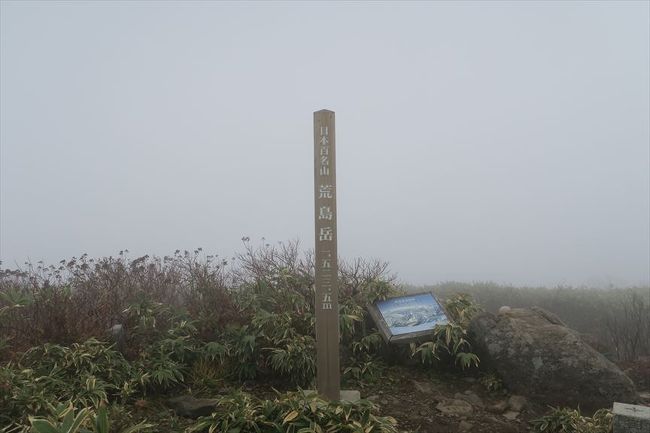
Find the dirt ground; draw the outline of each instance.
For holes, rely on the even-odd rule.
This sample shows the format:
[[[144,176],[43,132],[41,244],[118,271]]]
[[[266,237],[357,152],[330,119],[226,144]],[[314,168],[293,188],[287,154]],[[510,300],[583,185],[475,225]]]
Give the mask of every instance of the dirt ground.
[[[410,368],[392,367],[387,373],[385,382],[361,390],[363,398],[368,398],[380,406],[381,414],[391,416],[397,419],[400,430],[421,433],[439,433],[474,432],[479,433],[498,432],[511,433],[529,431],[529,421],[540,416],[546,410],[528,402],[518,411],[508,406],[509,395],[502,393],[489,393],[486,389],[476,378],[455,376],[438,372],[430,372]]]
[[[530,421],[547,413],[549,408],[535,403],[521,397],[514,397],[504,391],[489,392],[478,378],[463,376],[422,368],[399,366],[387,367],[377,382],[357,389],[361,392],[361,397],[372,401],[379,406],[381,415],[395,417],[400,432],[418,433],[530,433]],[[235,387],[263,398],[273,398],[277,391],[296,390],[286,388],[286,383],[245,382]],[[191,420],[175,418],[175,425],[161,425],[161,431],[182,431],[191,424]],[[147,408],[142,415],[150,415],[154,412],[170,412],[162,400]],[[650,405],[650,389],[644,392],[643,383],[639,389],[649,397],[645,404]],[[344,389],[354,389],[354,386],[344,386]]]
[[[387,372],[384,381],[361,390],[362,397],[370,399],[380,406],[381,414],[394,417],[398,422],[401,431],[420,433],[509,433],[530,432],[530,421],[540,417],[549,411],[548,407],[534,403],[527,399],[521,409],[508,405],[513,397],[505,392],[489,392],[475,377],[464,377],[432,371],[401,367],[391,367]],[[634,371],[631,375],[643,400],[640,404],[650,406],[650,390],[645,373],[650,363],[644,360],[633,365]],[[459,400],[467,401],[472,406],[453,404]]]

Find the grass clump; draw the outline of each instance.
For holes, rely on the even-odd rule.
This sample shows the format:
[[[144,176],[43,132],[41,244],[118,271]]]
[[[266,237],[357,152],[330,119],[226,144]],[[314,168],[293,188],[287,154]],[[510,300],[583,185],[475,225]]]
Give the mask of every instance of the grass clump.
[[[568,408],[551,408],[551,412],[542,417],[531,422],[533,432],[540,433],[611,433],[613,416],[610,410],[602,409],[596,411],[592,417],[582,416],[579,410]]]
[[[315,375],[314,261],[312,255],[301,253],[296,242],[255,248],[245,241],[245,251],[233,260],[234,264],[204,254],[201,250],[179,252],[163,258],[146,256],[130,259],[125,250],[116,257],[93,259],[85,255],[53,266],[27,264],[23,270],[0,270],[0,402],[0,425],[27,425],[30,417],[53,417],[52,408],[70,401],[77,408],[91,412],[117,404],[132,408],[136,401],[187,392],[210,396],[240,381],[264,381],[288,387],[311,386]],[[387,347],[366,315],[365,304],[398,293],[384,262],[357,260],[340,263],[339,284],[341,349],[346,363],[342,366],[347,380],[357,383],[376,379],[381,371],[380,355]]]
[[[30,417],[29,420],[31,427],[33,433],[133,433],[145,431],[150,431],[154,425],[143,422],[123,428],[116,427],[116,424],[112,422],[108,409],[104,406],[94,410],[87,408],[83,408],[77,412],[72,403],[58,405],[57,409],[52,406],[51,411],[52,415],[48,417]]]
[[[360,432],[397,433],[396,422],[392,417],[382,417],[377,414],[377,408],[371,402],[363,400],[354,404],[343,402],[328,402],[313,394],[306,394],[301,391],[277,395],[274,400],[261,400],[245,393],[237,393],[220,399],[215,412],[209,416],[200,418],[195,425],[188,429],[188,433],[197,432],[226,432],[289,433]]]
[[[418,345],[414,343],[411,344],[412,356],[418,356],[423,364],[430,365],[438,361],[442,361],[447,364],[458,366],[462,369],[473,367],[478,367],[480,361],[477,355],[471,351],[471,345],[467,338],[468,327],[471,320],[482,308],[467,295],[460,294],[447,299],[445,303],[446,310],[453,321],[444,325],[437,325],[430,340],[424,342]]]
[[[105,343],[92,339],[82,343],[76,343],[68,347],[47,343],[33,348],[24,353],[17,363],[8,363],[0,368],[0,419],[8,423],[14,421],[24,421],[27,414],[36,415],[48,413],[53,406],[68,400],[84,407],[97,408],[111,400],[124,401],[136,392],[141,374],[121,354]]]

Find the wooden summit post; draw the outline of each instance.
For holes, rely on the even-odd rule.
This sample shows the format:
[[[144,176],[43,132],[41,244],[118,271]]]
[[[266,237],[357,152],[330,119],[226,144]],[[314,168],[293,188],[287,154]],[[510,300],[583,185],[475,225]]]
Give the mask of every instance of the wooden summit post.
[[[338,280],[336,191],[335,148],[335,113],[328,110],[321,110],[314,113],[314,167],[315,209],[315,290],[317,373],[317,392],[331,401],[340,400],[339,314],[338,309]]]

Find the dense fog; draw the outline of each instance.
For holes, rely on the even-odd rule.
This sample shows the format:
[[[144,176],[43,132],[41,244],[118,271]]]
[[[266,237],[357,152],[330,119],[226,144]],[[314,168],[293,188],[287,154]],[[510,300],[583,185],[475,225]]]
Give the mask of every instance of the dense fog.
[[[52,263],[84,253],[104,257],[128,248],[133,256],[199,248],[228,258],[242,249],[242,236],[261,244],[300,238],[303,248],[313,248],[313,112],[325,107],[336,112],[337,144],[339,254],[343,257],[377,257],[389,262],[401,281],[422,285],[445,281],[490,281],[520,285],[585,285],[595,287],[642,285],[650,281],[649,66],[650,59],[649,6],[643,2],[593,3],[528,2],[506,6],[482,3],[331,4],[313,3],[66,3],[2,1],[0,83],[0,258],[7,269],[29,260]]]

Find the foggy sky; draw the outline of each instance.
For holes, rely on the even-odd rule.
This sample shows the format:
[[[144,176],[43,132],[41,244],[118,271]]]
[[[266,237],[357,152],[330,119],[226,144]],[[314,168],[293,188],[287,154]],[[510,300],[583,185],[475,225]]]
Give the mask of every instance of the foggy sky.
[[[450,280],[540,285],[648,284],[650,277],[650,10],[647,2],[615,3],[333,3],[109,3],[2,2],[0,87],[0,258],[7,269],[30,259],[52,263],[84,253],[104,257],[127,247],[133,256],[200,247],[228,258],[242,249],[242,235],[257,243],[300,239],[304,248],[313,248],[313,111],[325,108],[336,111],[339,252],[342,257],[374,257],[388,260],[401,281],[419,284]]]

